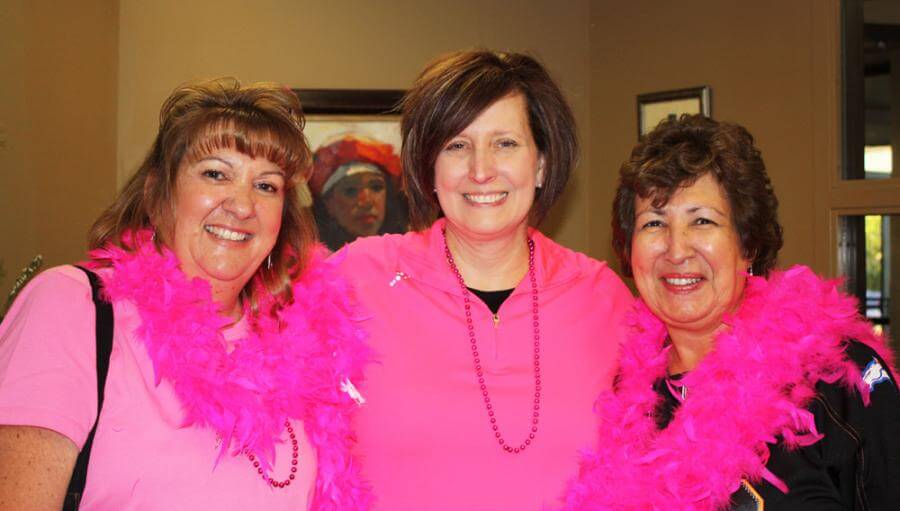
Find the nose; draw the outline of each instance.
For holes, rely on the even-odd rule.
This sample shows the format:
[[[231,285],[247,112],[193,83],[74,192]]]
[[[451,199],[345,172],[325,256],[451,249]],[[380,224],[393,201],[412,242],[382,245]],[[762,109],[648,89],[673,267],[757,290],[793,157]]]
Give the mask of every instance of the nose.
[[[686,228],[671,228],[668,234],[666,256],[669,262],[675,265],[681,264],[686,260],[690,258],[693,252],[689,233]]]
[[[366,207],[370,205],[373,201],[373,197],[374,195],[372,190],[364,186],[357,194],[356,200],[357,206],[362,207]]]
[[[494,160],[492,152],[486,148],[477,148],[473,153],[470,163],[469,174],[469,179],[474,182],[480,184],[488,183],[497,176],[494,167]]]
[[[252,186],[235,186],[232,190],[230,196],[226,198],[223,204],[224,209],[238,219],[246,219],[253,216],[255,207],[255,203]]]

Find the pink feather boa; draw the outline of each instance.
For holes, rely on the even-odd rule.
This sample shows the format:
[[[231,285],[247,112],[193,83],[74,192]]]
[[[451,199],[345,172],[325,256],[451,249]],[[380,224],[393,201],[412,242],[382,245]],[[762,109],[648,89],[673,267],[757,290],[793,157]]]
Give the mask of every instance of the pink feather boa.
[[[855,299],[839,292],[836,282],[822,280],[800,265],[784,272],[773,272],[769,279],[750,277],[738,313],[725,319],[730,328],[716,337],[714,350],[682,380],[691,391],[666,429],[658,431],[654,413],[660,400],[652,385],[667,373],[666,327],[639,301],[630,319],[632,334],[623,346],[620,371],[614,390],[603,393],[596,404],[600,420],[598,449],[583,456],[579,477],[568,487],[565,510],[649,511],[654,510],[705,511],[723,509],[744,478],[754,482],[764,478],[779,486],[785,484],[764,469],[769,456],[768,445],[781,440],[790,450],[817,442],[822,437],[816,430],[813,415],[805,408],[814,396],[817,381],[838,382],[857,391],[868,404],[868,390],[854,364],[843,353],[849,338],[870,345],[891,365],[890,354],[882,341],[873,334],[871,325],[858,316]]]
[[[318,467],[312,510],[367,509],[371,494],[349,452],[353,440],[349,418],[358,405],[340,387],[345,378],[358,382],[371,354],[364,341],[365,335],[351,318],[354,312],[349,287],[332,267],[317,256],[293,287],[294,302],[279,310],[277,318],[262,314],[251,316],[251,334],[238,342],[232,353],[227,353],[221,330],[230,320],[219,315],[208,283],[201,279],[188,280],[171,250],[157,251],[148,232],[140,232],[124,241],[136,244],[132,253],[112,245],[89,253],[95,267],[111,266],[111,271],[100,271],[108,297],[114,302],[124,300],[134,303],[143,322],[136,335],[142,340],[153,363],[157,384],[163,379],[171,383],[184,408],[186,426],[210,428],[222,439],[221,457],[230,447],[232,456],[245,451],[254,453],[268,471],[274,457],[274,448],[288,418],[302,421],[309,439],[316,448]],[[262,297],[259,309],[266,312],[274,299],[260,285],[256,287]],[[257,476],[248,460],[248,478]]]

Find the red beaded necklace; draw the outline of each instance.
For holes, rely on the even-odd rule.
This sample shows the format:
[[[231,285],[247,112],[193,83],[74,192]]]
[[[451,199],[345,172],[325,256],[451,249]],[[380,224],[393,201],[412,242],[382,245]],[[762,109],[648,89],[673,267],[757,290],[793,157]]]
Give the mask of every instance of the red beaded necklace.
[[[540,412],[541,384],[540,361],[540,330],[538,300],[538,293],[535,275],[534,262],[535,245],[531,238],[527,239],[529,254],[529,275],[532,291],[532,317],[534,356],[533,360],[535,388],[534,392],[533,409],[530,432],[518,447],[513,447],[504,439],[497,422],[486,384],[477,344],[471,312],[470,293],[458,268],[455,263],[446,240],[446,231],[442,232],[446,259],[451,269],[459,282],[463,296],[468,336],[472,353],[475,372],[480,388],[488,418],[496,439],[505,452],[516,454],[526,449],[535,438],[538,428]]]

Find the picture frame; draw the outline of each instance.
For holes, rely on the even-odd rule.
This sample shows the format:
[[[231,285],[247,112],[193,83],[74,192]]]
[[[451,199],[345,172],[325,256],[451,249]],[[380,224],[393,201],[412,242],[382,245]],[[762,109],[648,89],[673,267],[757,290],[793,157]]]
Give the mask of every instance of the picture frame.
[[[362,236],[405,232],[408,228],[408,211],[405,198],[400,190],[400,153],[401,137],[399,127],[400,115],[399,106],[405,91],[394,89],[383,90],[363,89],[293,89],[300,99],[306,118],[304,132],[314,156],[313,169],[308,184],[314,214],[321,239],[332,251]]]
[[[683,114],[701,114],[711,118],[711,88],[707,86],[694,87],[658,92],[641,94],[637,95],[637,118],[638,138],[653,130],[663,119],[676,118]]]

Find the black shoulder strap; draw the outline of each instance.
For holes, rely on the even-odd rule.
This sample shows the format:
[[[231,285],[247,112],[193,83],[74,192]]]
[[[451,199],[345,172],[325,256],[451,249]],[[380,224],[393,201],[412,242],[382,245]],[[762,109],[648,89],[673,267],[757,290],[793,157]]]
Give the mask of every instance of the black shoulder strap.
[[[101,408],[104,400],[104,390],[109,367],[113,338],[113,312],[112,305],[101,296],[102,283],[97,275],[93,272],[80,266],[75,266],[87,274],[92,290],[92,296],[95,307],[96,339],[97,406],[97,416],[77,460],[69,485],[63,509],[67,511],[77,510],[85,487],[88,464]]]

